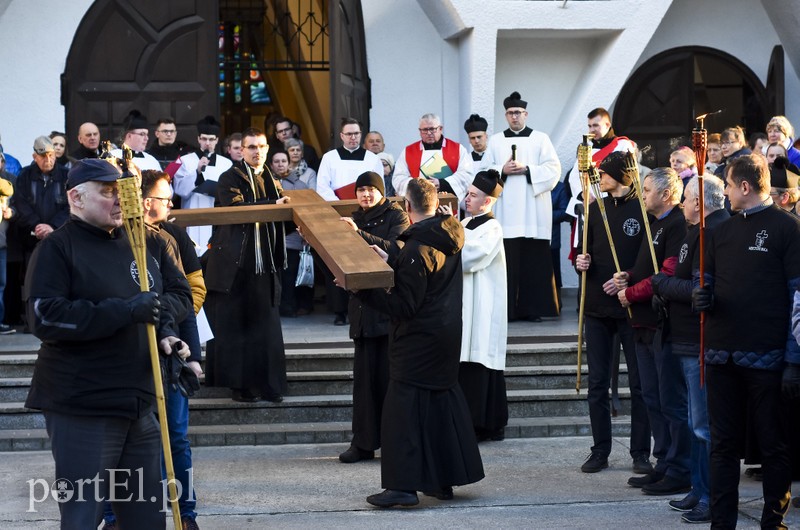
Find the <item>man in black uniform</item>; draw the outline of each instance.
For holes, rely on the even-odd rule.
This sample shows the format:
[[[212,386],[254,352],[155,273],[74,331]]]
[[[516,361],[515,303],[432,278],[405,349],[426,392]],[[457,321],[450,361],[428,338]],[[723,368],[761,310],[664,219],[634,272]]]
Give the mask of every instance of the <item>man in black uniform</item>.
[[[739,465],[738,441],[747,409],[751,409],[753,425],[762,459],[764,504],[761,521],[762,528],[786,528],[783,519],[789,506],[791,478],[790,454],[784,422],[790,414],[780,393],[792,398],[800,397],[800,352],[794,339],[789,336],[792,297],[800,282],[800,220],[776,206],[770,197],[770,173],[765,159],[759,155],[744,155],[727,163],[725,192],[736,215],[716,229],[706,249],[705,265],[706,287],[694,290],[693,301],[696,311],[707,311],[705,359],[707,367],[708,410],[711,429],[710,479],[712,528],[733,528],[737,525]]]
[[[628,485],[641,488],[648,495],[669,495],[690,491],[690,461],[691,439],[688,424],[687,392],[678,358],[671,353],[671,343],[657,339],[658,316],[651,306],[652,291],[651,278],[655,272],[649,244],[643,244],[632,270],[614,275],[620,289],[618,297],[624,307],[630,306],[632,315],[631,322],[634,329],[637,358],[644,402],[647,408],[654,441],[653,454],[657,460],[654,471],[642,477],[630,477]],[[653,218],[650,223],[658,270],[673,271],[678,259],[680,247],[686,233],[685,220],[680,205],[684,185],[676,172],[669,168],[656,168],[645,178],[642,191],[647,213]]]
[[[699,315],[691,309],[691,296],[694,275],[699,269],[699,223],[700,219],[699,178],[693,177],[685,187],[683,205],[684,215],[690,227],[681,245],[673,277],[661,271],[652,277],[653,292],[668,304],[668,326],[672,353],[679,357],[688,392],[689,426],[692,431],[691,466],[692,489],[684,499],[670,501],[670,507],[678,511],[687,512],[681,517],[686,523],[710,523],[709,476],[709,462],[710,438],[705,387],[701,386],[699,361],[700,341]],[[704,200],[705,236],[707,240],[718,225],[730,217],[724,207],[724,186],[721,179],[707,174],[704,178]]]
[[[653,470],[650,461],[650,431],[647,413],[643,400],[632,329],[626,318],[625,310],[620,306],[612,276],[616,270],[598,205],[593,202],[590,208],[587,254],[577,255],[576,266],[578,272],[587,270],[585,327],[589,383],[587,396],[594,444],[588,459],[580,468],[584,473],[595,473],[607,467],[612,444],[612,431],[609,392],[613,354],[614,334],[618,333],[625,353],[631,397],[631,426],[630,449],[634,472],[644,474]],[[608,194],[603,200],[620,266],[625,271],[633,266],[645,233],[642,223],[642,212],[632,182],[633,177],[625,172],[624,165],[627,154],[623,152],[612,152],[599,164],[600,190]]]
[[[54,457],[56,477],[63,479],[66,490],[74,488],[71,500],[59,504],[62,528],[96,528],[102,518],[102,500],[110,499],[119,522],[127,527],[163,528],[162,495],[159,428],[154,414],[155,400],[146,329],[141,323],[156,324],[160,349],[168,355],[177,344],[177,324],[191,308],[191,294],[186,280],[159,237],[147,237],[148,274],[152,281],[151,292],[141,293],[133,255],[123,228],[116,181],[120,170],[105,160],[91,159],[75,162],[67,182],[71,220],[41,243],[32,257],[27,277],[29,320],[35,335],[42,340],[26,406],[43,410]],[[157,502],[123,502],[127,497],[153,499]],[[123,491],[125,481],[142,489]],[[181,345],[179,355],[188,355],[188,349]]]
[[[395,286],[390,292],[380,289],[360,291],[357,296],[373,308],[391,316],[389,360],[389,384],[384,402],[381,430],[382,455],[381,469],[383,492],[367,497],[368,503],[381,507],[418,505],[417,490],[444,500],[453,498],[452,486],[473,483],[484,478],[482,464],[466,401],[458,383],[458,375],[462,326],[462,270],[460,253],[464,240],[463,226],[451,215],[436,215],[438,200],[435,186],[426,179],[410,179],[406,191],[406,211],[413,225],[397,238],[405,244],[397,255],[382,254],[395,271]]]

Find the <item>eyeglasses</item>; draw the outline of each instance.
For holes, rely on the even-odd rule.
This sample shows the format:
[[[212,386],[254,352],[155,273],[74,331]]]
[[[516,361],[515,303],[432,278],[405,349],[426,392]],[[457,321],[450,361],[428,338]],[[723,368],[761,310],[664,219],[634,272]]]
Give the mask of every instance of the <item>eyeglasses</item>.
[[[506,111],[505,115],[512,117],[519,117],[526,111],[521,111],[515,110],[517,111]]]
[[[141,132],[136,132],[130,131],[129,134],[138,135],[142,137],[148,137],[149,135],[149,133],[145,131]]]
[[[160,197],[152,196],[147,198],[152,199],[153,199],[161,201],[164,206],[166,206],[172,203],[172,198],[166,197]]]
[[[432,134],[434,133],[442,127],[440,126],[435,126],[437,127],[419,128],[419,132],[425,134]]]
[[[342,132],[341,134],[345,136],[353,138],[359,136],[363,133],[359,132]]]
[[[264,150],[268,150],[268,145],[264,144],[262,145],[254,145],[244,146],[243,149],[245,149],[249,151]]]
[[[163,130],[159,130],[155,131],[166,135],[176,134],[177,130],[175,129],[167,130],[161,129]]]

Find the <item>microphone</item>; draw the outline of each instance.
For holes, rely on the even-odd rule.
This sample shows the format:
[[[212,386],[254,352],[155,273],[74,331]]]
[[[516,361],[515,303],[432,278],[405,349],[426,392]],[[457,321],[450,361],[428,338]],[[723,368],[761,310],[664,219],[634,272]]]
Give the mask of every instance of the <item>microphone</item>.
[[[204,151],[202,156],[208,160],[210,160],[211,152],[212,151]],[[200,170],[203,172],[205,172],[204,171],[208,164],[207,164]]]
[[[512,161],[516,161],[516,154],[517,146],[516,144],[512,144],[511,147],[512,153],[511,157]]]

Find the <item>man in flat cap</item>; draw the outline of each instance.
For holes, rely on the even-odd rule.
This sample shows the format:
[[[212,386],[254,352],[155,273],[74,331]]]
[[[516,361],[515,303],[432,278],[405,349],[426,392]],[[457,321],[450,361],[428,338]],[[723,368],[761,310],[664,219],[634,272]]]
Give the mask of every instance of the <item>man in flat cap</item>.
[[[140,291],[133,254],[124,230],[117,183],[121,170],[107,160],[88,159],[75,162],[67,180],[70,220],[41,243],[33,254],[27,276],[29,321],[34,335],[42,341],[25,407],[43,410],[55,464],[55,472],[68,500],[59,503],[62,528],[96,528],[102,519],[103,500],[110,500],[121,527],[165,528],[165,514],[162,510],[161,451],[159,428],[154,414],[156,403],[146,328],[143,324],[155,324],[160,350],[168,356],[175,348],[182,357],[190,352],[177,337],[177,324],[192,308],[190,286],[160,237],[151,232],[147,237],[149,292]],[[157,502],[125,502],[139,498],[153,499]]]
[[[180,157],[180,166],[174,175],[173,186],[175,193],[181,197],[181,208],[213,208],[216,197],[217,181],[220,175],[232,167],[231,160],[215,152],[219,138],[221,126],[213,116],[206,116],[197,123],[198,135],[197,140],[199,148]],[[186,229],[195,246],[198,256],[204,254],[208,247],[208,242],[212,234],[212,226],[194,226]]]
[[[492,214],[492,209],[503,190],[500,174],[496,170],[479,171],[468,189],[464,203],[468,217],[463,220],[465,240],[462,250],[463,283],[462,330],[459,382],[467,401],[478,441],[503,439],[508,417],[508,409],[504,376],[507,332],[506,268],[502,227]]]
[[[124,122],[121,138],[122,143],[130,148],[133,152],[133,162],[140,171],[149,170],[161,170],[161,166],[157,159],[145,151],[147,147],[149,132],[146,116],[142,115],[139,111],[134,109],[129,113]],[[111,151],[111,156],[118,158],[122,158],[122,149],[115,149]]]
[[[398,195],[403,195],[410,179],[422,177],[431,180],[438,192],[448,192],[456,195],[459,202],[465,198],[467,188],[473,179],[473,169],[472,160],[465,147],[454,141],[443,136],[443,128],[439,116],[430,113],[422,116],[419,122],[419,133],[421,140],[408,145],[398,157],[393,176],[393,185]]]
[[[472,151],[470,155],[473,161],[473,172],[476,173],[482,169],[482,160],[487,149],[488,137],[487,133],[488,127],[488,123],[486,119],[477,114],[473,114],[464,122],[464,129],[468,136],[469,141],[472,147]]]
[[[500,173],[505,185],[503,194],[495,208],[495,215],[503,228],[508,276],[508,320],[525,320],[540,322],[542,316],[558,316],[559,309],[550,249],[550,241],[552,230],[552,201],[550,193],[560,178],[561,166],[555,150],[547,134],[527,127],[527,105],[518,92],[513,92],[503,103],[509,128],[491,136],[484,160],[484,167],[494,169]]]

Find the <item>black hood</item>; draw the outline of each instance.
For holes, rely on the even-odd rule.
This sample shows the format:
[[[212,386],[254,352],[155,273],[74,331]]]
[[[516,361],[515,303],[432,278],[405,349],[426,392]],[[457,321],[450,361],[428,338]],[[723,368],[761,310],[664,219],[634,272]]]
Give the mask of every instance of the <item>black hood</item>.
[[[414,224],[397,238],[403,241],[411,240],[412,239],[436,249],[446,255],[453,255],[458,253],[464,245],[464,232],[462,224],[452,215],[441,215],[437,215]]]

